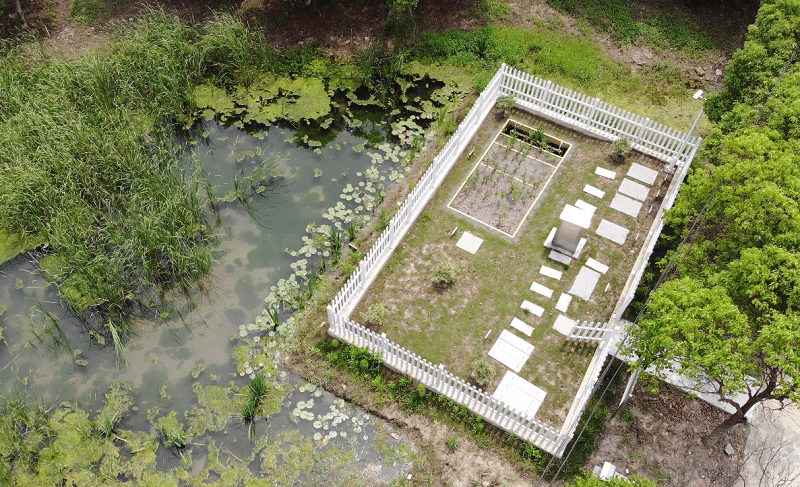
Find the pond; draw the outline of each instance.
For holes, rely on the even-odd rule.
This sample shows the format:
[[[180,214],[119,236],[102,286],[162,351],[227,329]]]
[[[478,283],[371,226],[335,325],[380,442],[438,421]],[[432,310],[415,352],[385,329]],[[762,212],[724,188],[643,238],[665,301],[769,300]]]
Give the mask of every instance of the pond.
[[[209,285],[172,320],[142,323],[139,334],[126,346],[121,367],[113,346],[98,344],[98,336],[91,336],[38,272],[35,254],[23,254],[0,266],[0,303],[7,308],[1,319],[6,342],[0,351],[0,378],[6,392],[27,388],[45,405],[74,400],[87,408],[99,406],[110,384],[123,381],[131,385],[135,412],[124,419],[120,427],[146,431],[173,410],[194,436],[186,450],[177,455],[175,449],[159,448],[158,468],[185,467],[198,476],[207,467],[209,445],[225,443],[229,455],[252,462],[251,469],[284,479],[345,476],[358,472],[360,477],[386,480],[408,469],[413,456],[410,448],[391,428],[279,367],[281,330],[267,332],[264,315],[265,300],[277,308],[286,289],[304,281],[327,251],[318,229],[338,225],[346,234],[346,225],[367,218],[389,184],[403,178],[402,149],[386,142],[366,145],[366,140],[342,129],[329,135],[323,144],[296,143],[300,137],[292,130],[275,126],[254,133],[204,120],[189,144],[191,156],[208,170],[215,195],[221,196],[221,243]],[[258,423],[253,441],[234,410],[231,392],[215,407],[208,398],[230,386],[245,388],[258,369],[268,377],[279,412]],[[263,160],[274,161],[270,170],[276,176],[265,192],[244,200],[224,197],[237,188],[233,181]],[[306,463],[288,462],[291,451],[306,452]],[[320,472],[319,458],[330,459]],[[274,445],[283,445],[281,455],[274,450]]]

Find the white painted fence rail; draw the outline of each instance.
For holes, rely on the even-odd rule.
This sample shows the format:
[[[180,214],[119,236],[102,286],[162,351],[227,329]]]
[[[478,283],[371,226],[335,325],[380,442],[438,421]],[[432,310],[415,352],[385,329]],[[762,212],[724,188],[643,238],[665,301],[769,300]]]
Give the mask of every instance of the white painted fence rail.
[[[595,322],[588,323],[584,321],[582,325],[574,325],[566,339],[569,341],[575,341],[583,343],[599,343],[604,339],[607,329],[607,323]]]
[[[680,168],[677,180],[683,177],[702,140],[669,128],[584,95],[516,70],[503,64],[484,90],[458,128],[395,214],[386,228],[328,307],[329,334],[341,340],[380,354],[385,365],[422,383],[429,389],[445,395],[491,423],[560,458],[573,435],[581,415],[592,394],[612,341],[610,337],[617,334],[619,329],[612,316],[613,331],[604,334],[568,416],[560,432],[542,422],[525,416],[446,371],[442,365],[435,366],[413,353],[348,319],[369,287],[464,150],[493,107],[498,96],[510,93],[521,108],[595,137],[614,140],[620,137],[630,137],[634,149],[669,163],[676,162]],[[631,276],[640,277],[646,262],[638,262]],[[661,211],[653,228],[661,228]],[[664,200],[674,200],[674,192]]]

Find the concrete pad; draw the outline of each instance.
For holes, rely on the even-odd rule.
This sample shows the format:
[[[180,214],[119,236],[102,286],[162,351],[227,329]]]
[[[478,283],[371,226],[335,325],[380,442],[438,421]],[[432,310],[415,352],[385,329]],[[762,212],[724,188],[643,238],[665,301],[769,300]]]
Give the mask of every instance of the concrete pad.
[[[560,280],[563,274],[562,272],[552,268],[542,265],[540,269],[539,273],[547,277],[554,278],[552,279]]]
[[[642,203],[621,194],[622,193],[617,193],[614,197],[610,205],[611,208],[626,214],[632,217],[636,218],[642,207]]]
[[[556,303],[555,309],[562,312],[567,312],[572,299],[571,295],[566,293],[562,293],[558,300],[557,305]]]
[[[548,256],[551,259],[555,261],[568,266],[572,262],[572,258],[555,250],[551,250]]]
[[[559,332],[566,336],[568,336],[576,322],[573,320],[565,316],[560,314],[556,319],[553,325],[554,329]]]
[[[596,231],[597,234],[618,244],[623,245],[630,230],[604,219],[600,223]]]
[[[524,334],[530,337],[534,328],[522,321],[515,317],[512,321],[510,325]]]
[[[535,347],[507,330],[503,330],[490,351],[488,355],[515,372],[519,372],[533,351]]]
[[[587,266],[601,273],[602,274],[606,274],[609,269],[609,267],[596,260],[592,258],[589,258],[586,263]]]
[[[628,176],[643,182],[651,186],[655,181],[658,175],[657,171],[650,169],[637,163],[633,163],[629,170],[627,174]]]
[[[602,168],[598,166],[595,171],[595,174],[604,177],[608,179],[615,179],[616,175],[616,173],[612,171]]]
[[[643,201],[647,198],[649,192],[649,188],[632,180],[625,178],[619,188],[619,192],[623,194],[638,200]]]
[[[492,396],[501,401],[521,414],[528,418],[533,418],[541,405],[546,396],[546,392],[510,371],[506,371],[506,373]]]
[[[589,300],[600,278],[601,274],[585,266],[580,269],[580,271],[568,293],[587,301]]]
[[[593,215],[596,211],[597,207],[579,199],[577,201],[574,206],[583,210]]]
[[[543,315],[544,309],[542,307],[532,303],[530,301],[524,300],[521,306],[522,309],[526,310],[535,315],[540,317]]]
[[[470,233],[465,231],[455,246],[470,253],[475,254],[481,245],[484,240]]]
[[[536,293],[551,299],[553,292],[553,290],[534,281],[531,285],[530,290]]]
[[[749,434],[743,454],[744,462],[740,477],[734,487],[795,485],[800,482],[800,411],[795,404],[789,404],[782,410],[778,402],[770,400],[756,405],[751,411]]]
[[[588,184],[586,184],[583,190],[585,192],[589,194],[598,198],[603,198],[605,194],[605,192],[601,190],[600,189]]]

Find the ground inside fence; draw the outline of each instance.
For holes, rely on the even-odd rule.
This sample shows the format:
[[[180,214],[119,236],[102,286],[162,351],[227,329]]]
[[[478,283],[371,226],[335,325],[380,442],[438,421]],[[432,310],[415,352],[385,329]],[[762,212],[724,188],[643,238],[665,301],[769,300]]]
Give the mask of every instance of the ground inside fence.
[[[569,151],[571,145],[540,130],[512,120],[508,120],[489,146],[450,202],[447,207],[513,238],[519,230]]]
[[[606,322],[614,309],[665,192],[663,163],[637,152],[620,162],[612,156],[610,143],[594,139],[514,109],[510,118],[522,125],[538,129],[555,140],[570,144],[568,156],[554,166],[549,184],[542,184],[538,199],[514,239],[451,209],[448,205],[458,206],[458,195],[474,174],[477,162],[509,120],[489,116],[372,285],[351,318],[435,364],[443,364],[447,370],[474,383],[480,374],[473,368],[480,360],[487,360],[495,376],[484,389],[493,394],[509,367],[488,356],[504,330],[534,347],[528,358],[521,357],[519,376],[546,392],[535,418],[557,427],[563,424],[594,353],[595,345],[568,342],[563,332],[565,319]],[[553,260],[544,244],[566,204],[595,207],[580,256],[568,266]],[[436,284],[441,262],[453,263],[459,270],[451,287]],[[473,254],[456,246],[466,231],[483,241]]]

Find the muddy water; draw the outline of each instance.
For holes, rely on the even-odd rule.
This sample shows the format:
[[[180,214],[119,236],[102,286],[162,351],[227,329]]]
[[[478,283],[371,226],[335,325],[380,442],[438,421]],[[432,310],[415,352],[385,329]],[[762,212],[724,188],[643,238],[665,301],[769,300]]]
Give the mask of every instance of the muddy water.
[[[163,323],[142,323],[140,334],[128,343],[124,356],[126,364],[120,366],[112,346],[98,345],[38,273],[32,256],[21,256],[0,266],[0,304],[8,308],[0,320],[6,332],[0,347],[0,380],[6,393],[24,384],[47,405],[68,400],[95,408],[110,383],[121,381],[131,383],[138,412],[124,421],[122,427],[147,428],[148,419],[174,410],[180,412],[198,406],[192,383],[225,387],[230,381],[244,387],[250,379],[237,371],[231,355],[240,338],[249,339],[264,333],[249,326],[263,309],[270,287],[293,272],[292,263],[298,260],[284,250],[301,248],[308,224],[333,223],[322,219],[350,188],[364,186],[364,175],[372,168],[374,180],[386,179],[382,172],[397,174],[391,158],[357,147],[365,141],[343,131],[319,149],[301,148],[291,140],[293,132],[275,127],[255,135],[207,122],[190,149],[208,170],[217,195],[227,194],[233,187],[233,179],[247,163],[277,156],[275,169],[281,176],[265,195],[251,198],[247,207],[236,201],[222,205],[221,245],[209,285],[193,310],[186,306],[180,318]],[[285,441],[296,445],[301,437],[319,451],[351,452],[350,460],[365,477],[388,479],[408,467],[410,456],[387,456],[387,451],[402,451],[397,436],[365,414],[343,403],[333,396],[279,369],[271,380],[289,385],[282,410],[257,426],[257,434],[272,438],[262,444]],[[254,451],[242,424],[231,420],[224,431],[207,433],[217,444],[226,440],[233,453],[243,458]],[[197,438],[192,459],[192,471],[203,469],[203,442]],[[159,468],[176,467],[176,456],[160,448]],[[295,431],[299,437],[285,435]]]

